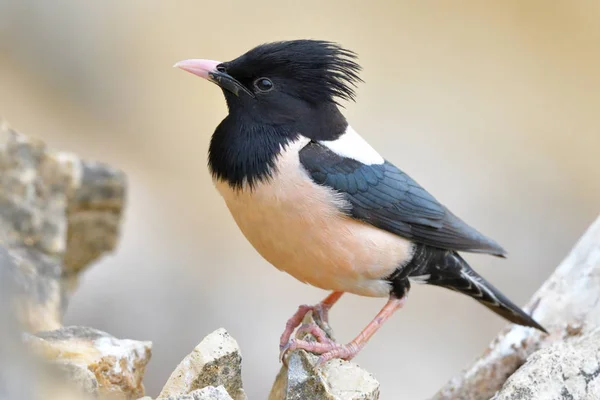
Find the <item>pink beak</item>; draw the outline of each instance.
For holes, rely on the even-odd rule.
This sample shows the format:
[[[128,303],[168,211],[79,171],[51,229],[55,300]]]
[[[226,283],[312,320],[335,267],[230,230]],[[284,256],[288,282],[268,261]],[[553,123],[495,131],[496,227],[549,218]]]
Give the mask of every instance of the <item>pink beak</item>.
[[[174,66],[183,70],[189,72],[205,79],[209,79],[209,73],[213,72],[217,72],[216,66],[222,63],[221,62],[212,60],[196,59],[188,59],[176,63]]]
[[[173,66],[181,69],[196,75],[216,84],[222,88],[238,96],[240,92],[244,92],[253,99],[256,95],[227,73],[217,70],[217,66],[222,62],[212,60],[194,59],[189,59],[177,63]]]

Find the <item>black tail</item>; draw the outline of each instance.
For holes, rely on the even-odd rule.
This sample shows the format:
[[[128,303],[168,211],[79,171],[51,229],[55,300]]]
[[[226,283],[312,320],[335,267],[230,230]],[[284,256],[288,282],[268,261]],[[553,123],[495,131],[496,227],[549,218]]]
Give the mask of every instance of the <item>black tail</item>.
[[[424,245],[417,245],[413,259],[411,263],[414,269],[408,274],[409,280],[444,287],[470,296],[495,313],[516,324],[535,328],[546,333],[548,332],[520,308],[511,301],[492,285],[474,271],[458,253],[451,251],[429,247]]]

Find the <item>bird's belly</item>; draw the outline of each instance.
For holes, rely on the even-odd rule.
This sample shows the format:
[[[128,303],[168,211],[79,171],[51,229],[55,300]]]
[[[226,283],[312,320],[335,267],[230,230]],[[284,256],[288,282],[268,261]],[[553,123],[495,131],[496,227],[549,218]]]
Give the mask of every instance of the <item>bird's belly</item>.
[[[299,280],[324,289],[349,292],[361,295],[381,297],[389,295],[391,285],[384,279],[413,256],[411,242],[397,236],[346,216],[340,209],[344,204],[331,189],[317,185],[301,170],[289,169],[282,165],[277,173],[269,183],[260,183],[251,191],[247,189],[235,190],[223,182],[215,182],[238,226],[248,240],[263,257],[277,268],[290,274]]]

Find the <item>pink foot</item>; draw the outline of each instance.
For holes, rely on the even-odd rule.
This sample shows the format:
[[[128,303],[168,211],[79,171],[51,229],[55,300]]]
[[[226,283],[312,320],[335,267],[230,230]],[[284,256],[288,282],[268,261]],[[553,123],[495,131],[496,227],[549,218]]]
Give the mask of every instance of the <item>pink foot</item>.
[[[318,324],[314,323],[310,323],[308,324],[304,324],[299,327],[296,333],[296,337],[301,338],[305,336],[306,334],[310,334],[316,338],[317,342],[324,343],[335,343],[335,341],[329,338],[327,334]]]
[[[342,345],[334,342],[328,339],[324,342],[311,342],[299,339],[292,339],[288,344],[286,349],[282,353],[282,360],[287,352],[301,349],[316,354],[321,354],[315,365],[317,367],[334,358],[338,358],[346,360],[350,360],[358,354],[363,346],[359,344],[352,342]]]
[[[338,358],[349,361],[355,357],[360,351],[364,345],[360,345],[352,342],[344,345],[337,345],[337,347],[330,350],[326,352],[321,354],[315,365],[315,367],[322,365],[328,361],[333,359]]]
[[[291,336],[294,331],[301,323],[304,318],[308,312],[313,310],[314,306],[305,305],[301,305],[296,312],[286,323],[285,329],[280,338],[280,351],[282,351],[287,345],[290,340]]]
[[[318,324],[323,324],[322,329],[328,331],[329,331],[328,322],[328,311],[337,301],[342,296],[343,292],[333,292],[321,302],[314,306],[308,305],[301,305],[296,312],[286,323],[285,329],[280,338],[280,351],[282,351],[287,345],[295,329],[299,326],[306,315],[309,311],[313,311],[313,317]]]
[[[360,333],[356,338],[349,343],[344,345],[340,345],[329,339],[324,332],[318,332],[320,328],[311,326],[314,324],[306,325],[303,330],[310,332],[314,331],[317,342],[311,342],[299,339],[291,339],[288,344],[284,346],[280,355],[283,359],[288,351],[292,351],[300,349],[320,355],[315,367],[319,366],[328,361],[335,358],[350,360],[358,354],[368,341],[381,326],[395,311],[403,306],[406,300],[406,296],[399,299],[391,296],[386,304],[375,317]]]
[[[309,324],[304,324],[298,328],[296,333],[296,337],[301,338],[308,334],[314,336],[317,342],[335,347],[337,344],[327,336],[327,334],[320,326],[315,323],[311,323]],[[280,353],[279,357],[280,361],[285,363],[285,357],[289,351],[292,351],[296,348],[294,343],[301,342],[312,343],[316,343],[302,340],[295,339],[291,339],[280,349]]]

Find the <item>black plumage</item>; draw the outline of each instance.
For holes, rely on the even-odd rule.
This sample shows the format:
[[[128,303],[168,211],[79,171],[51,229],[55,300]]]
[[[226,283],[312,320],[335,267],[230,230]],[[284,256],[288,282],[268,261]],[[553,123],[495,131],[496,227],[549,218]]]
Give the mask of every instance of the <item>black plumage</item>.
[[[332,42],[319,40],[302,40],[296,40],[267,43],[258,46],[232,61],[223,63],[220,67],[235,78],[246,87],[251,89],[256,78],[265,76],[272,80],[275,85],[282,82],[291,89],[299,96],[315,105],[323,103],[338,103],[338,100],[354,100],[356,84],[362,81],[358,75],[361,68],[356,62],[356,54]]]
[[[300,162],[316,183],[327,186],[343,194],[352,207],[347,211],[355,218],[417,242],[445,249],[492,254],[499,256],[505,256],[505,250],[494,241],[481,234],[453,214],[409,176],[387,161],[383,164],[367,165],[353,159],[343,157],[317,142],[311,142],[299,152]]]
[[[397,270],[388,278],[392,283],[394,294],[400,297],[404,296],[410,287],[411,277],[421,283],[442,287],[470,296],[493,312],[514,323],[535,328],[546,333],[544,328],[470,267],[468,263],[455,251],[438,248],[418,243],[415,247],[412,259],[408,264]]]

